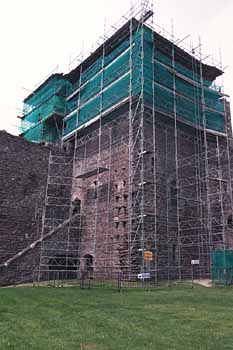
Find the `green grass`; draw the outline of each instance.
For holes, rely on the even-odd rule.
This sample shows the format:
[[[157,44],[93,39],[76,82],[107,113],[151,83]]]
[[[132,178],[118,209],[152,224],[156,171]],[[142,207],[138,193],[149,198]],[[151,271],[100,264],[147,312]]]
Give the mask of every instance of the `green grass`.
[[[134,290],[129,290],[118,293],[117,291],[100,289],[82,290],[75,288],[12,288],[0,289],[0,349],[36,350],[58,350],[63,349],[74,350],[134,350],[145,349],[162,350],[173,349],[180,350],[199,349],[204,350],[209,349],[214,350],[233,349],[233,290],[229,288],[210,289],[198,288],[190,289],[180,288],[160,289],[152,291]]]

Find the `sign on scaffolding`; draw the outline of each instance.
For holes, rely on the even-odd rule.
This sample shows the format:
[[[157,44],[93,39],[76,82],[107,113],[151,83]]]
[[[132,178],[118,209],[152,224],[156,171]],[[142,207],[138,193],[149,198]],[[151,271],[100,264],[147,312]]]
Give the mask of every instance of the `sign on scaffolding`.
[[[195,260],[191,260],[191,265],[199,265],[200,263],[201,262],[197,259]]]
[[[138,279],[141,280],[150,279],[151,276],[150,273],[141,273],[139,274],[138,275]]]
[[[144,260],[147,261],[152,261],[153,259],[153,253],[150,251],[145,251],[144,254]]]

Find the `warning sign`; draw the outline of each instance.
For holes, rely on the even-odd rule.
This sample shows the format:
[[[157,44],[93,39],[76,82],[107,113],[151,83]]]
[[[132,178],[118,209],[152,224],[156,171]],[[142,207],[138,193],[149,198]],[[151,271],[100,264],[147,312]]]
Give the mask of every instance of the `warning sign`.
[[[149,279],[151,277],[150,273],[140,273],[142,274],[138,274],[138,279],[142,280],[147,279]]]
[[[200,263],[200,261],[198,260],[191,260],[191,265],[199,265]]]
[[[145,251],[144,254],[144,260],[147,261],[152,261],[153,259],[153,253],[150,251]]]

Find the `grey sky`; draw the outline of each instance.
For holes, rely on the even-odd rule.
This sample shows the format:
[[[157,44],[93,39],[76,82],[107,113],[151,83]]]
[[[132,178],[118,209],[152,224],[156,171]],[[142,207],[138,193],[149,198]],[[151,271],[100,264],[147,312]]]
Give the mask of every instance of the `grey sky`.
[[[96,0],[92,1],[68,0],[0,0],[0,41],[1,45],[0,66],[1,81],[0,88],[1,98],[0,129],[5,129],[15,133],[18,122],[16,118],[17,114],[16,108],[20,108],[22,99],[29,93],[21,87],[33,90],[36,84],[45,77],[59,64],[60,71],[67,71],[70,54],[78,53],[83,48],[88,49],[98,38],[103,32],[105,17],[107,26],[113,24],[129,9],[131,0]],[[223,65],[228,67],[224,79],[226,92],[233,95],[233,69],[231,65],[233,57],[233,25],[232,21],[233,7],[233,0],[162,0],[155,2],[155,21],[169,31],[171,30],[171,18],[173,18],[175,36],[182,38],[188,34],[192,34],[186,43],[189,44],[191,40],[194,44],[198,44],[198,36],[201,35],[205,54],[210,53],[219,61],[219,48],[222,48]]]

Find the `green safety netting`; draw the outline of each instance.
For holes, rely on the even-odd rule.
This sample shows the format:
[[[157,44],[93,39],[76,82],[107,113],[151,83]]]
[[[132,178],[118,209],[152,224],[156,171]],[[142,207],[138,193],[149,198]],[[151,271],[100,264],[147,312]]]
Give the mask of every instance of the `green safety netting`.
[[[58,141],[61,137],[61,130],[58,130],[54,122],[49,122],[51,123],[41,123],[37,124],[33,127],[32,127],[23,133],[23,136],[26,140],[36,142],[43,142],[41,141],[48,142],[54,142]]]
[[[171,57],[165,56],[158,50],[153,42],[153,34],[150,29],[145,28],[144,33],[138,31],[133,38],[132,61],[133,66],[132,77],[132,95],[136,95],[140,93],[142,86],[141,80],[142,72],[144,77],[144,95],[147,102],[152,104],[154,95],[154,107],[163,113],[174,114],[174,98],[173,89],[175,83],[176,93],[176,104],[177,116],[187,120],[192,123],[202,126],[205,124],[207,128],[224,132],[223,104],[219,99],[220,96],[217,91],[209,88],[212,82],[205,80],[204,85],[205,110],[203,109],[202,102],[202,90],[199,85],[201,81],[200,74],[193,74],[192,71],[176,62],[176,70],[183,76],[175,76],[175,82],[171,70],[173,66]],[[67,111],[72,114],[66,121],[66,126],[64,132],[64,136],[99,114],[100,110],[103,112],[129,95],[129,75],[122,79],[119,79],[129,71],[129,51],[126,50],[129,46],[129,42],[125,41],[120,47],[114,50],[106,57],[104,62],[105,68],[103,79],[103,99],[101,102],[99,95],[101,88],[102,71],[101,70],[101,60],[99,60],[83,75],[80,92],[71,99],[67,104]],[[142,67],[142,51],[141,49],[142,39],[143,34],[144,59]],[[152,63],[153,50],[155,50],[154,56],[156,61]],[[195,81],[195,85],[189,82],[190,78]],[[116,61],[116,57],[121,53],[121,55]],[[90,80],[86,83],[87,76]],[[114,61],[108,67],[108,63]],[[90,71],[94,76],[92,79]],[[77,111],[78,103],[80,108]],[[108,85],[114,83],[109,88]],[[194,67],[196,71],[198,67]]]
[[[65,125],[64,135],[67,135],[77,127],[82,125],[96,116],[100,114],[100,102],[102,105],[102,112],[106,111],[109,108],[114,105],[128,96],[129,90],[129,74],[115,84],[111,86],[107,90],[103,92],[102,101],[101,103],[100,99],[100,95],[97,96],[82,107],[80,108],[78,112],[74,111],[74,113],[66,120]]]
[[[211,261],[212,265],[211,270],[212,278],[213,282],[217,283],[226,284],[233,284],[233,250],[216,250],[211,253]]]
[[[61,78],[58,75],[54,74],[56,75],[50,77],[49,79],[41,88],[39,87],[29,98],[25,99],[23,109],[24,107],[24,114],[28,114],[29,113],[34,109],[38,107],[43,103],[44,103],[48,100],[54,95],[58,94],[64,96],[65,96],[71,92],[71,88],[72,86],[70,82],[66,80]]]
[[[21,126],[21,132],[25,132],[36,124],[40,122],[42,122],[49,118],[51,116],[55,114],[61,115],[62,117],[64,116],[65,108],[65,97],[61,96],[54,95],[48,100],[37,108],[32,111],[26,115],[22,121]]]
[[[56,74],[52,76],[24,101],[24,115],[21,123],[20,132],[27,140],[37,142],[42,141],[42,133],[43,135],[43,141],[56,141],[58,133],[56,128],[58,124],[61,126],[62,122],[54,124],[54,120],[48,123],[48,119],[52,116],[56,115],[56,116],[60,115],[62,120],[64,116],[65,110],[65,98],[71,91],[71,83],[68,81],[60,77],[61,76]]]
[[[102,78],[102,72],[97,70],[102,67],[98,64],[95,64],[95,69],[93,69],[93,77],[86,83],[86,76],[84,73],[84,84],[82,76],[80,89],[76,95],[72,99],[67,102],[67,110],[70,115],[65,122],[64,136],[68,134],[78,127],[100,114],[100,109],[102,113],[118,103],[125,98],[129,96],[129,85],[130,81],[129,66],[129,50],[126,49],[130,46],[128,41],[125,43],[105,57],[105,70]],[[140,72],[141,66],[141,52],[140,45],[141,37],[139,32],[134,39],[134,44],[132,56],[133,65],[132,90],[134,95],[140,93],[141,81],[141,76]],[[102,88],[102,99],[100,96],[101,86]],[[115,59],[120,55],[120,56],[116,61]],[[90,70],[88,70],[89,75]],[[79,107],[77,112],[78,105]]]
[[[147,27],[133,34],[131,57],[132,61],[132,86],[131,95],[140,95],[143,85],[144,97],[147,103],[154,104],[155,109],[163,113],[174,115],[174,100],[176,103],[177,116],[192,123],[217,131],[224,132],[224,107],[218,92],[211,87],[212,81],[204,80],[204,96],[203,91],[200,87],[201,79],[198,67],[193,67],[196,74],[176,61],[175,68],[180,75],[173,76],[172,70],[173,66],[171,56],[161,53],[154,42],[153,31]],[[66,80],[58,79],[53,79],[27,100],[25,107],[26,115],[22,122],[22,132],[26,135],[38,123],[44,122],[55,113],[67,116],[64,125],[63,137],[67,135],[83,124],[114,106],[129,96],[130,78],[130,43],[128,38],[103,58],[98,58],[92,65],[81,74],[81,79],[71,86]],[[174,99],[174,86],[176,90],[176,95]],[[64,97],[73,94],[71,98]],[[203,107],[203,96],[205,103]],[[190,79],[196,83],[191,83]]]

